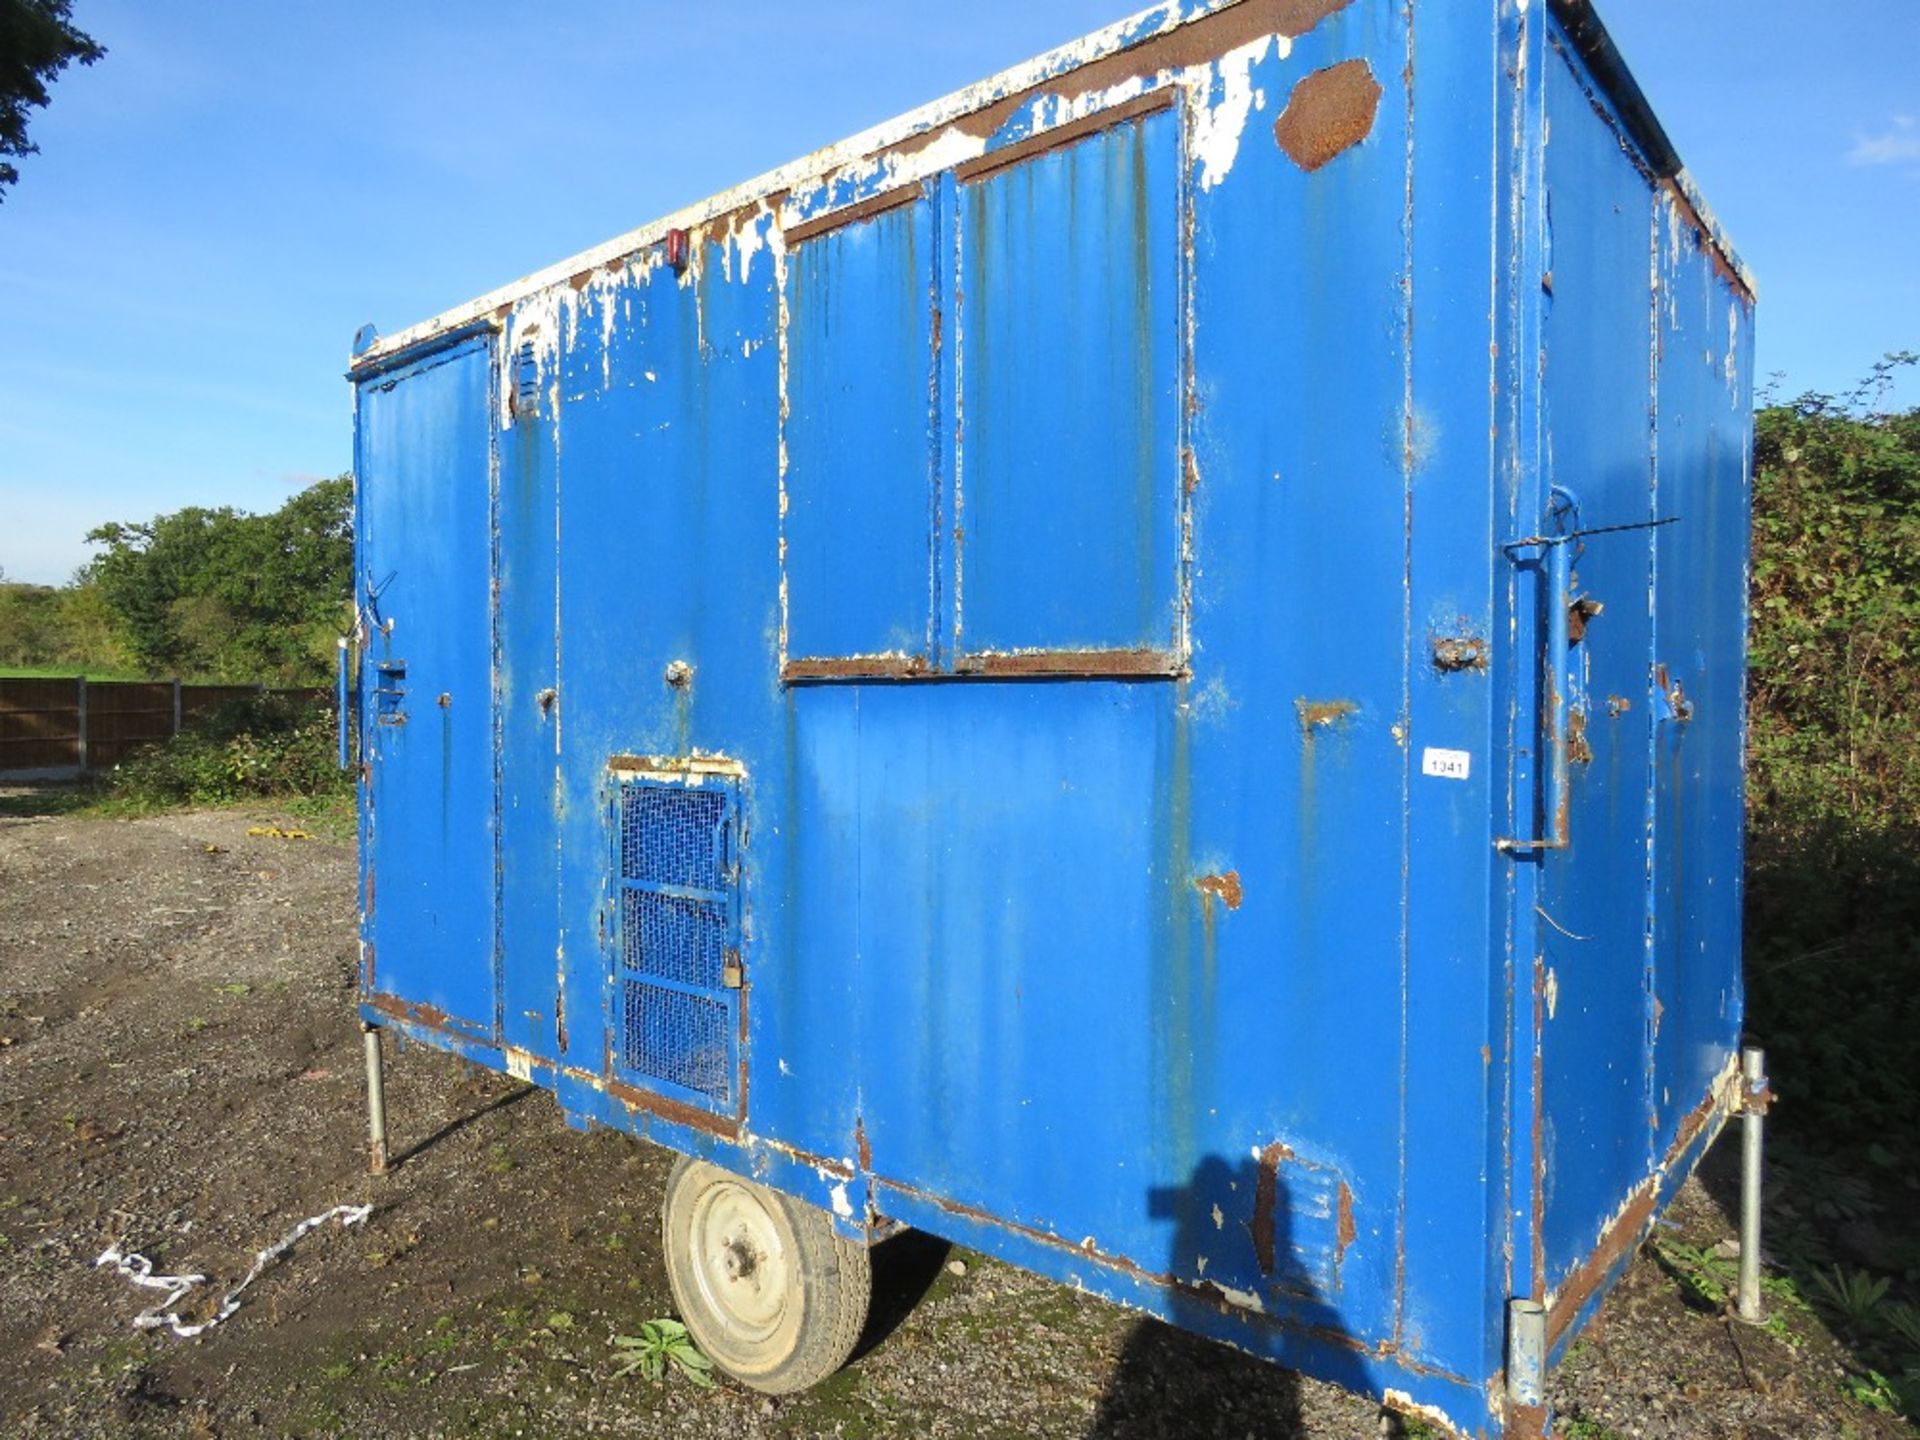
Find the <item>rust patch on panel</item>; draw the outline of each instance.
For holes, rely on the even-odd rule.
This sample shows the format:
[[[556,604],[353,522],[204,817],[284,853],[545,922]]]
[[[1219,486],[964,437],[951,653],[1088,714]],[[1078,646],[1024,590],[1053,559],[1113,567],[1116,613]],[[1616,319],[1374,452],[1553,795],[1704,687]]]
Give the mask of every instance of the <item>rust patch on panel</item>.
[[[1314,172],[1368,137],[1373,129],[1383,91],[1366,61],[1356,58],[1313,73],[1298,81],[1273,129],[1277,145],[1304,170]]]
[[[1583,710],[1573,709],[1568,712],[1568,755],[1572,763],[1585,765],[1591,763],[1594,757],[1591,745],[1587,738],[1587,716]]]
[[[609,1081],[606,1086],[606,1093],[632,1111],[644,1112],[668,1121],[707,1133],[727,1138],[737,1138],[738,1126],[732,1119],[617,1081]]]
[[[392,1018],[419,1024],[438,1029],[446,1029],[450,1018],[445,1011],[424,1002],[416,1003],[403,1000],[397,996],[381,994],[369,997],[366,1003],[376,1011]]]
[[[1261,1150],[1257,1173],[1253,1214],[1249,1227],[1257,1261],[1263,1274],[1273,1275],[1276,1259],[1276,1212],[1279,1190],[1279,1167],[1281,1162],[1292,1157],[1293,1151],[1283,1143],[1276,1141]]]
[[[865,1130],[863,1117],[856,1117],[855,1132],[856,1153],[862,1170],[871,1173],[873,1166],[873,1159],[870,1141]]]
[[[1471,634],[1435,636],[1432,643],[1432,662],[1435,669],[1445,673],[1468,671],[1484,673],[1488,667],[1488,645],[1483,637]]]
[[[1230,870],[1223,873],[1206,875],[1195,879],[1194,884],[1209,900],[1217,896],[1229,910],[1239,910],[1244,897],[1243,885],[1237,871]]]
[[[1590,620],[1604,613],[1604,603],[1584,596],[1570,603],[1568,614],[1568,636],[1570,645],[1583,640]]]
[[[913,155],[933,145],[948,128],[976,138],[990,138],[1022,107],[1043,94],[1068,100],[1111,89],[1131,81],[1152,79],[1165,72],[1210,63],[1220,55],[1267,36],[1280,35],[1291,39],[1305,34],[1326,17],[1349,6],[1352,0],[1246,0],[1040,83],[953,120],[950,126],[929,129],[879,153]]]
[[[1176,93],[1171,87],[1163,87],[1028,138],[956,166],[954,174],[960,184],[976,181],[1042,153],[1067,146],[1135,118],[1169,108],[1175,103]]]
[[[1359,707],[1355,702],[1343,699],[1324,701],[1310,701],[1301,697],[1295,703],[1302,731],[1310,736],[1317,730],[1329,728],[1358,712]]]
[[[1357,1228],[1354,1217],[1352,1191],[1343,1179],[1338,1186],[1337,1218],[1335,1262],[1336,1269],[1343,1262],[1345,1253],[1357,1236]]]

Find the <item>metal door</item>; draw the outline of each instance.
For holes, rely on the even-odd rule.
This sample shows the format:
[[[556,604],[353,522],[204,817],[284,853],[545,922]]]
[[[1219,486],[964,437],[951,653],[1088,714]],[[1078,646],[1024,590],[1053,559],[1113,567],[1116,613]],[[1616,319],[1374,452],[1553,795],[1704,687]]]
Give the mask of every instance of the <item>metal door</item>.
[[[1652,443],[1653,317],[1646,272],[1655,197],[1651,182],[1601,118],[1570,59],[1547,74],[1546,217],[1542,397],[1550,494],[1545,542],[1534,550],[1543,584],[1539,632],[1545,647],[1540,745],[1547,784],[1535,919],[1534,1011],[1539,1058],[1536,1258],[1552,1291],[1595,1250],[1610,1219],[1652,1166],[1648,1095],[1650,1011],[1648,889],[1651,836],[1652,556],[1656,522]]]
[[[494,835],[490,609],[491,345],[485,337],[458,344],[359,387],[357,437],[361,735],[365,760],[363,937],[367,947],[363,983],[370,996],[403,996],[417,1019],[484,1037],[496,1034],[494,935]]]

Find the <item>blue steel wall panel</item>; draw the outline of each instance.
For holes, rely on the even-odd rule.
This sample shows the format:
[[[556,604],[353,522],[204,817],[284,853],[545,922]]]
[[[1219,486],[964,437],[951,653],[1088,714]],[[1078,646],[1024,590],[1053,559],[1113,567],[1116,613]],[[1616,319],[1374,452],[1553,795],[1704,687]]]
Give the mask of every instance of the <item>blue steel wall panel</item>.
[[[1551,54],[1546,68],[1546,187],[1549,289],[1543,293],[1544,394],[1549,481],[1579,509],[1558,513],[1565,529],[1612,530],[1573,542],[1571,594],[1546,596],[1547,604],[1605,606],[1587,619],[1566,660],[1571,770],[1567,849],[1544,857],[1539,944],[1544,968],[1544,1236],[1548,1283],[1555,1286],[1592,1251],[1625,1195],[1651,1170],[1647,972],[1652,605],[1649,528],[1613,530],[1652,523],[1652,307],[1649,287],[1654,191],[1569,58]]]
[[[1317,1324],[1390,1344],[1397,1317],[1406,966],[1407,617],[1407,114],[1405,13],[1382,7],[1348,7],[1291,41],[1247,55],[1246,92],[1265,97],[1223,176],[1220,156],[1199,142],[1193,154],[1192,676],[1165,765],[1176,824],[1169,866],[1193,879],[1175,892],[1160,949],[1219,993],[1172,991],[1195,1041],[1194,1104],[1163,1184],[1192,1197],[1175,1218],[1191,1249],[1175,1266],[1184,1279],[1215,1275],[1210,1188],[1244,1184],[1252,1152],[1284,1144],[1302,1163],[1277,1166],[1278,1218],[1302,1249],[1324,1242],[1306,1205],[1283,1202],[1311,1187],[1310,1165],[1328,1165],[1348,1190],[1330,1237],[1340,1273],[1322,1277]],[[1317,87],[1339,66],[1374,98],[1365,140],[1310,171],[1277,143],[1280,120],[1314,113]],[[1226,1283],[1288,1308],[1243,1249],[1221,1257]],[[1238,906],[1192,882],[1235,875]],[[1223,64],[1212,99],[1227,104],[1242,80]],[[1221,1206],[1249,1224],[1245,1198]]]
[[[557,853],[566,1013],[582,1019],[570,1029],[571,1063],[600,1075],[606,1068],[605,1014],[612,934],[607,870],[609,761],[617,757],[689,757],[695,750],[753,761],[745,785],[747,878],[743,921],[753,953],[774,952],[782,941],[779,907],[764,898],[779,878],[758,860],[762,844],[775,857],[782,824],[780,774],[766,762],[777,727],[778,524],[777,307],[774,259],[702,242],[685,276],[651,255],[580,290],[562,311],[575,343],[542,360],[557,371],[560,408],[558,742]]]
[[[788,412],[785,425],[787,655],[793,659],[874,656],[932,664],[936,455],[934,206],[923,198],[796,243],[787,258]]]
[[[528,400],[499,432],[493,602],[496,641],[494,678],[498,753],[500,858],[497,872],[502,981],[502,1031],[504,1042],[544,1056],[564,1052],[565,1019],[559,983],[557,771],[557,741],[560,718],[557,685],[558,567],[556,517],[560,436],[558,378],[535,371]],[[524,326],[517,326],[507,353],[518,357],[533,343]]]
[[[962,183],[959,192],[958,354],[962,440],[957,523],[960,531],[956,625],[964,652],[1177,649],[1181,233],[1180,117],[1169,108]]]
[[[1488,1182],[1504,1162],[1499,1106],[1505,993],[1496,983],[1494,876],[1508,867],[1486,841],[1499,776],[1492,707],[1493,569],[1496,562],[1494,415],[1497,233],[1494,208],[1497,109],[1484,77],[1502,70],[1499,29],[1488,16],[1473,24],[1415,6],[1407,36],[1415,194],[1410,230],[1409,404],[1402,456],[1409,478],[1409,744],[1412,756],[1406,839],[1408,957],[1403,1095],[1405,1158],[1400,1220],[1405,1281],[1398,1335],[1406,1351],[1481,1376],[1498,1372],[1504,1343],[1497,1310],[1463,1317],[1462,1294],[1502,1294],[1497,1235],[1503,1232],[1499,1186]],[[1477,643],[1486,663],[1442,669],[1432,647],[1446,639]],[[1471,759],[1465,777],[1425,774],[1427,750],[1465,751]]]
[[[365,928],[372,990],[439,1013],[444,1023],[472,1034],[495,1035],[492,701],[488,606],[491,346],[482,339],[468,341],[362,386],[357,399],[356,471],[378,481],[360,486],[358,497],[358,606],[366,631],[361,675],[362,753],[367,769],[363,836],[369,871],[386,881],[365,888]]]
[[[1680,521],[1659,531],[1656,556],[1655,725],[1657,842],[1653,870],[1653,951],[1656,991],[1653,1096],[1657,1146],[1663,1153],[1737,1045],[1742,1013],[1739,955],[1741,918],[1746,572],[1749,540],[1753,311],[1703,241],[1698,219],[1679,195],[1663,194],[1656,237],[1659,367],[1657,454],[1659,509]]]

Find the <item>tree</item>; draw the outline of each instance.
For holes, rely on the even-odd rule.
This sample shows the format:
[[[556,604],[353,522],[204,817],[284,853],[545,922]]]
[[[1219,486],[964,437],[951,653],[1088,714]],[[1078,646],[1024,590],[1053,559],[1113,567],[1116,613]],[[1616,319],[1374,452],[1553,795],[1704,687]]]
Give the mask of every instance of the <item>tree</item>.
[[[139,523],[102,525],[86,538],[105,549],[82,572],[115,616],[116,627],[138,665],[154,674],[311,684],[327,677],[337,636],[348,622],[352,544],[352,488],[350,476],[317,482],[268,515],[251,515],[228,508],[190,507]]]
[[[90,66],[106,53],[104,48],[70,22],[71,0],[0,0],[0,198],[18,178],[18,170],[6,157],[22,157],[38,150],[26,137],[28,112],[49,103],[47,84],[73,61]]]

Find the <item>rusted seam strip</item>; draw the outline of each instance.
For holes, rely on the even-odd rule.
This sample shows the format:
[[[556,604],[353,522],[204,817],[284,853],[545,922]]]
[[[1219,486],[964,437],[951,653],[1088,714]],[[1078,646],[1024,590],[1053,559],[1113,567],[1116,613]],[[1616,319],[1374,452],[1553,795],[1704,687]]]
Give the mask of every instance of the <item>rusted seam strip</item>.
[[[786,243],[793,246],[838,229],[869,221],[879,216],[922,200],[925,195],[923,184],[917,182],[873,196],[856,204],[786,228],[784,232]]]
[[[1658,1170],[1646,1180],[1602,1236],[1595,1249],[1582,1264],[1563,1281],[1551,1302],[1547,1322],[1548,1345],[1553,1347],[1613,1267],[1636,1246],[1653,1219],[1663,1182],[1686,1152],[1717,1119],[1723,1121],[1728,1110],[1720,1092],[1710,1093],[1681,1125]]]
[[[746,768],[739,761],[718,756],[696,754],[692,757],[623,755],[612,756],[607,763],[610,772],[681,776],[686,775],[744,777]]]
[[[1390,1342],[1371,1343],[1337,1328],[1307,1324],[1288,1317],[1235,1306],[1212,1284],[1205,1282],[1196,1285],[1167,1274],[1155,1273],[1127,1258],[1098,1250],[1090,1240],[1075,1244],[1056,1235],[997,1216],[988,1211],[877,1174],[870,1179],[875,1191],[890,1191],[901,1197],[932,1205],[947,1214],[996,1229],[1075,1256],[1154,1287],[1163,1288],[1210,1307],[1219,1313],[1265,1329],[1290,1331],[1315,1338],[1343,1349],[1392,1360],[1409,1371],[1466,1385],[1474,1383],[1462,1375],[1411,1359]]]
[[[788,660],[781,668],[781,679],[787,683],[849,679],[896,679],[921,678],[933,673],[925,656],[878,655],[834,658],[808,658]]]
[[[631,1110],[643,1111],[668,1121],[723,1138],[737,1141],[740,1136],[739,1120],[616,1081],[609,1081],[604,1086],[606,1094]]]
[[[1187,672],[1179,657],[1166,651],[1147,649],[1050,651],[969,654],[960,658],[955,668],[960,674],[998,676],[1049,676],[1178,678]]]
[[[979,180],[1038,155],[1070,145],[1136,118],[1171,108],[1178,99],[1177,89],[1169,84],[1079,119],[1053,128],[956,166],[954,172],[957,182],[964,184]]]

